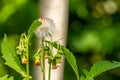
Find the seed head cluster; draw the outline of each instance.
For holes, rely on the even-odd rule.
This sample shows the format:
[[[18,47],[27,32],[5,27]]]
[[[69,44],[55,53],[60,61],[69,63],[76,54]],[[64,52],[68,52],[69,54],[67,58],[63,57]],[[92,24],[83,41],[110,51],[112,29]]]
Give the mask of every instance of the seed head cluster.
[[[36,36],[42,38],[51,37],[52,35],[55,31],[55,25],[52,19],[48,18],[42,18],[38,19],[40,22],[42,22],[42,23],[35,31]]]

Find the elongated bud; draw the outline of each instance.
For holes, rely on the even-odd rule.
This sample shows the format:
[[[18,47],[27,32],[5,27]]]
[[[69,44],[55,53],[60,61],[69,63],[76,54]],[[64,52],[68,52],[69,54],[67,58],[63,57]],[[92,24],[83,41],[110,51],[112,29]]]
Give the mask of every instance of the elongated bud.
[[[37,66],[40,66],[41,64],[41,62],[39,61],[35,61],[35,65]]]
[[[27,60],[26,55],[22,55],[21,58],[21,62],[22,64],[26,64],[27,62]]]
[[[57,59],[56,60],[56,66],[59,67],[60,67],[61,59],[61,58]]]
[[[49,47],[48,46],[44,47],[44,49],[45,59],[48,59],[49,53]]]
[[[35,56],[35,60],[34,64],[37,66],[40,66],[41,65],[40,58],[39,56]]]
[[[26,64],[27,63],[27,59],[25,58],[24,58],[21,60],[22,64]]]
[[[57,69],[56,63],[56,59],[53,59],[52,64],[52,69],[54,69],[52,70]]]

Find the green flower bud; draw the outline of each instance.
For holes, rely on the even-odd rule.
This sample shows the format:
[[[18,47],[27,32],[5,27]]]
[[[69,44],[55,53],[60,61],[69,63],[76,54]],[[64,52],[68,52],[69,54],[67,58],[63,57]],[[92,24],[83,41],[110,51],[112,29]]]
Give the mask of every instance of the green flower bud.
[[[63,54],[63,51],[61,49],[57,51],[57,53],[62,54]]]
[[[49,53],[49,47],[45,46],[47,47],[44,47],[44,51],[45,59],[48,59]]]
[[[52,62],[52,69],[57,69],[56,63],[56,59],[53,59]]]
[[[60,67],[61,59],[60,57],[60,59],[56,59],[56,66],[59,67]]]
[[[25,56],[23,56],[21,60],[21,61],[22,64],[26,64],[27,62],[27,60]]]
[[[40,56],[36,55],[35,58],[35,62],[33,63],[37,66],[40,66],[41,64],[40,60]]]

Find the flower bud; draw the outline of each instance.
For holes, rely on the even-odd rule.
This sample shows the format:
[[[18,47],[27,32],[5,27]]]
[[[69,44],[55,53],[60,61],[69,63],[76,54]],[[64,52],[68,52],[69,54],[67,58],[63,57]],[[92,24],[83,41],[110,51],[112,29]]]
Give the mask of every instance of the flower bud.
[[[27,59],[25,55],[22,55],[21,58],[21,62],[22,64],[26,64],[27,63]]]
[[[56,60],[56,66],[59,67],[60,67],[61,59],[61,58],[57,59]]]
[[[48,59],[48,55],[45,55],[45,59]]]
[[[25,58],[24,58],[21,60],[22,64],[26,64],[27,63],[27,59]]]
[[[41,63],[38,59],[37,62],[36,60],[34,64],[37,66],[40,66],[41,64]]]
[[[58,68],[57,67],[55,64],[53,67],[52,65],[52,68],[53,70]]]
[[[44,47],[44,51],[45,57],[44,55],[45,59],[48,59],[49,51],[49,47],[47,46]]]
[[[35,60],[34,64],[37,66],[40,66],[41,65],[40,58],[39,56],[35,56]]]
[[[58,67],[60,67],[60,63],[59,63],[55,65]]]
[[[52,69],[57,69],[56,63],[56,59],[54,58],[52,61]]]

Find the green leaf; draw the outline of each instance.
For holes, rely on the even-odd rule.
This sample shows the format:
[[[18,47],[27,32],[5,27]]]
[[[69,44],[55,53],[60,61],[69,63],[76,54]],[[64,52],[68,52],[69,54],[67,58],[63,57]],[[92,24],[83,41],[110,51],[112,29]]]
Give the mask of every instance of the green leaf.
[[[4,75],[6,76],[0,77],[0,80],[13,80],[15,79],[11,76],[12,77],[8,77],[8,75]]]
[[[22,66],[21,65],[19,60],[13,47],[9,42],[7,37],[5,34],[3,41],[1,45],[2,49],[2,56],[5,60],[6,61],[5,64],[13,69],[23,76],[25,76],[25,72]]]
[[[113,61],[115,62],[105,61],[101,61],[99,62],[98,62],[92,66],[89,72],[87,72],[86,77],[90,78],[94,78],[106,71],[111,70],[109,69],[113,69],[119,67],[120,67],[120,62],[117,62]]]
[[[85,76],[89,75],[89,72],[85,69],[81,70],[84,72]]]
[[[82,75],[80,78],[80,80],[86,80],[84,76]]]
[[[79,80],[79,75],[78,68],[76,63],[76,59],[72,52],[71,52],[66,48],[63,46],[62,45],[63,53],[64,55],[67,60],[73,69],[76,75],[78,80]]]
[[[28,31],[28,36],[29,40],[30,40],[34,32],[41,24],[41,22],[37,20],[34,20],[34,21],[31,25]]]

